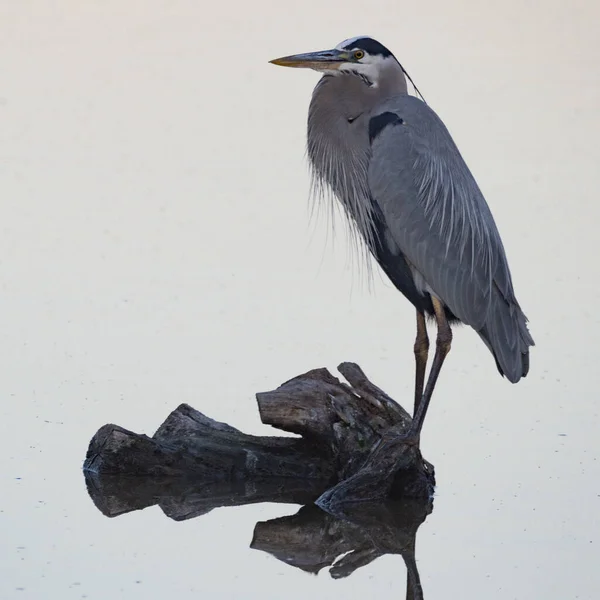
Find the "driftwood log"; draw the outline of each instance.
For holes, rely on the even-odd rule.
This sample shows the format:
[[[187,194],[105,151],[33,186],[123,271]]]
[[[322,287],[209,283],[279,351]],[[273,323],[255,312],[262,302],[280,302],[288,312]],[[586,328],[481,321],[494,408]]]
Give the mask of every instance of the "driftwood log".
[[[214,421],[184,403],[172,412],[151,438],[111,424],[101,427],[90,442],[84,465],[85,472],[94,475],[95,486],[104,487],[103,478],[114,475],[144,477],[134,485],[152,487],[158,477],[202,484],[213,501],[225,483],[227,498],[220,498],[221,505],[268,501],[314,503],[333,514],[348,502],[381,500],[388,498],[417,498],[425,501],[431,498],[435,483],[433,468],[415,446],[404,443],[401,436],[410,428],[411,416],[384,392],[368,380],[357,364],[343,363],[337,368],[348,383],[342,382],[324,369],[316,369],[287,381],[274,391],[256,394],[262,422],[301,437],[260,437],[245,434],[229,425]]]
[[[433,508],[432,497],[435,482],[433,468],[414,446],[404,444],[400,436],[410,428],[411,415],[367,379],[359,366],[347,362],[337,367],[348,383],[341,382],[325,369],[314,370],[290,380],[271,392],[256,394],[262,422],[301,437],[262,437],[247,435],[226,424],[216,422],[183,403],[172,412],[152,437],[134,433],[116,425],[105,425],[92,437],[84,464],[84,473],[89,494],[99,510],[110,518],[158,504],[166,516],[180,522],[206,514],[214,508],[261,502],[295,503],[304,505],[296,514],[255,524],[251,548],[269,553],[289,565],[314,574],[327,567],[332,578],[343,578],[385,554],[400,554],[406,565],[406,600],[424,600],[415,558],[416,531]]]

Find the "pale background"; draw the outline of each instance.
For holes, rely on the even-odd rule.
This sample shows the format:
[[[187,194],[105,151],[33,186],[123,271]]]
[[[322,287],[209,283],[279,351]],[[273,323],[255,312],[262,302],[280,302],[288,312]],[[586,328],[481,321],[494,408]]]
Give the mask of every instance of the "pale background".
[[[80,1],[0,0],[0,479],[0,598],[317,598],[402,597],[405,574],[400,558],[386,557],[342,581],[309,576],[248,547],[255,521],[295,512],[297,507],[268,505],[216,511],[187,523],[173,523],[156,508],[107,520],[88,499],[80,469],[90,437],[106,421],[150,434],[180,401],[250,432],[269,433],[259,421],[253,395],[306,370],[350,360],[359,362],[374,381],[410,407],[412,390],[414,317],[411,307],[377,271],[371,286],[351,255],[341,221],[333,244],[327,219],[310,219],[304,150],[306,111],[317,73],[273,67],[269,58],[331,47],[347,37],[368,33],[391,48],[449,128],[492,207],[508,253],[518,297],[530,319],[535,342],[529,377],[514,387],[498,376],[493,359],[472,330],[459,330],[425,425],[423,451],[436,466],[439,484],[434,512],[419,531],[418,557],[426,598],[594,599],[600,595],[600,479],[597,402],[600,286],[598,279],[600,48],[597,38],[598,2],[529,1],[335,2]]]

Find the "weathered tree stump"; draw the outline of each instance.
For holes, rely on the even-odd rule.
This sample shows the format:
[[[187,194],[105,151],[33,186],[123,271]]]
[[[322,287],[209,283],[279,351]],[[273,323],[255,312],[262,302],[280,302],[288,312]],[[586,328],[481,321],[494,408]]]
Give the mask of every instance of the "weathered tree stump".
[[[262,422],[302,437],[263,437],[248,435],[228,425],[214,421],[184,403],[173,411],[152,437],[135,433],[114,425],[103,425],[91,440],[83,468],[98,490],[110,484],[110,476],[144,476],[138,486],[153,486],[157,478],[203,483],[207,489],[227,489],[224,505],[265,501],[292,502],[294,497],[302,496],[302,503],[314,502],[331,513],[347,502],[380,500],[389,497],[430,499],[435,483],[433,467],[422,456],[416,447],[403,443],[400,436],[410,429],[411,415],[368,379],[358,365],[344,362],[337,368],[349,383],[341,382],[325,369],[316,369],[287,381],[274,391],[256,394]]]

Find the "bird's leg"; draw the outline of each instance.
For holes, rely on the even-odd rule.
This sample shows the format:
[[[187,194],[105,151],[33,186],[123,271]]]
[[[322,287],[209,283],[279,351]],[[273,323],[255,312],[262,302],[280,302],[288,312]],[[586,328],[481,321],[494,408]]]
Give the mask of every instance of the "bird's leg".
[[[422,397],[423,393],[425,375],[428,356],[429,342],[424,313],[417,310],[416,316],[417,318],[417,333],[414,348],[415,359],[416,363],[415,382],[415,392],[413,416],[416,416]]]
[[[433,391],[444,361],[451,347],[452,333],[450,326],[446,318],[444,307],[438,299],[432,296],[432,300],[437,326],[436,349],[425,391],[422,397],[417,411],[413,418],[413,422],[409,435],[418,441],[423,425]]]

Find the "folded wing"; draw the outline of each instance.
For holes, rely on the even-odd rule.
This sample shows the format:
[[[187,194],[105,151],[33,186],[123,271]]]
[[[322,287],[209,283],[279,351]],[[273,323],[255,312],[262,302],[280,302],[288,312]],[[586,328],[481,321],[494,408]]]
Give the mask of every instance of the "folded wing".
[[[445,126],[429,107],[416,98],[405,96],[386,103],[373,114],[371,131],[372,145],[368,176],[371,195],[379,206],[394,240],[426,287],[445,303],[458,318],[475,329],[495,356],[499,369],[510,381],[517,381],[528,371],[528,347],[534,344],[526,325],[527,320],[516,300],[504,248],[489,207]]]

